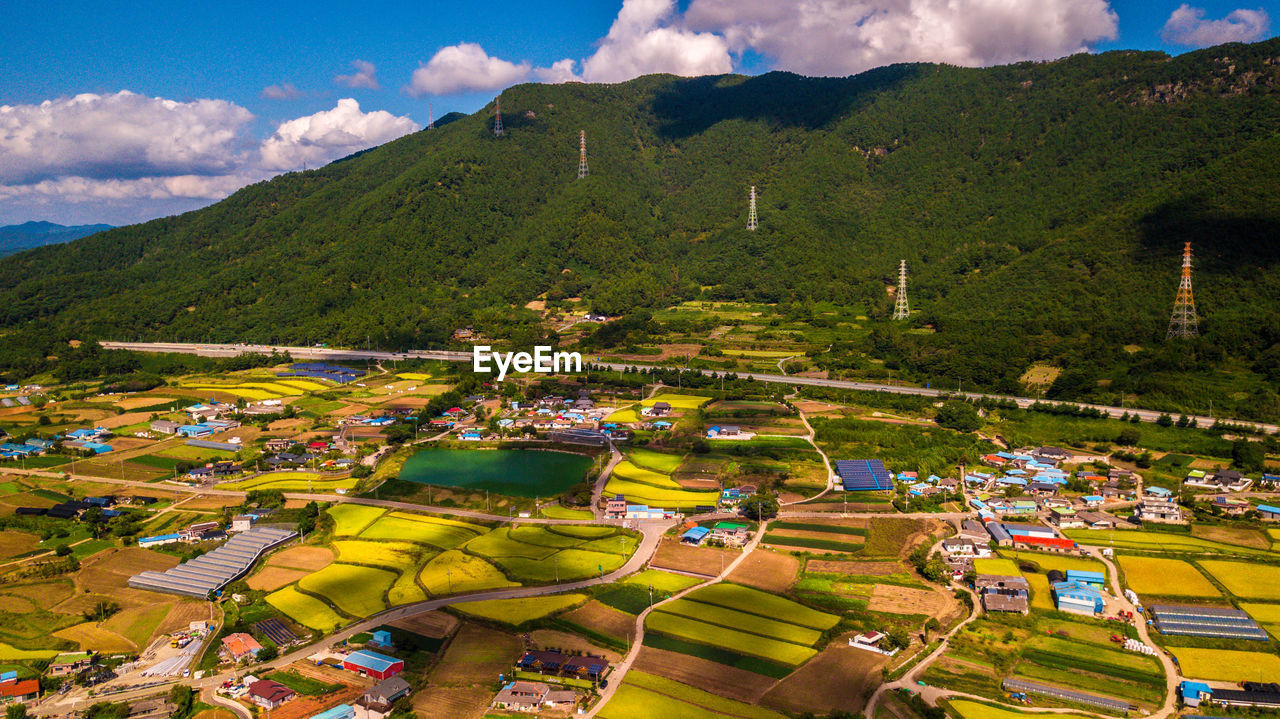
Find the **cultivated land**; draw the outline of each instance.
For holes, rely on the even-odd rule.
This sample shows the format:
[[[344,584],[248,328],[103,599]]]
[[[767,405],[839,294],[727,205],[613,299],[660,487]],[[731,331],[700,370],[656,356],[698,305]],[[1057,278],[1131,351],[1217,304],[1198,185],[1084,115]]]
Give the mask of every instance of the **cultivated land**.
[[[1190,563],[1179,560],[1133,556],[1119,556],[1118,561],[1125,574],[1125,580],[1129,587],[1140,594],[1145,595],[1212,598],[1220,596],[1220,592]]]

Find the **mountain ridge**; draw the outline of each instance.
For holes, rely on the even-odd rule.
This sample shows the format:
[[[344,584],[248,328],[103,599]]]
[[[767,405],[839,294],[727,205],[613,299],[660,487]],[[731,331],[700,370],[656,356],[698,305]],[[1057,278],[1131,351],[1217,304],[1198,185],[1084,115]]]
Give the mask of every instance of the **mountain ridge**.
[[[69,226],[43,221],[28,221],[14,225],[0,226],[0,257],[36,247],[68,242],[107,230],[115,228],[111,225],[99,224]]]
[[[779,302],[802,307],[826,301],[864,307],[874,330],[867,346],[848,348],[908,369],[922,381],[948,377],[1007,392],[1030,362],[1046,361],[1121,385],[1151,383],[1161,373],[1243,367],[1245,395],[1268,388],[1244,358],[1264,353],[1280,339],[1277,195],[1264,190],[1280,186],[1280,40],[1228,45],[1171,58],[1159,53],[1123,51],[980,69],[924,64],[894,65],[847,78],[803,78],[788,73],[692,78],[649,76],[614,85],[519,85],[503,92],[505,137],[492,137],[490,108],[316,169],[249,186],[209,208],[109,232],[68,247],[42,248],[16,258],[0,283],[0,324],[10,340],[3,354],[36,362],[70,338],[328,342],[389,348],[443,346],[455,326],[482,325],[489,336],[524,343],[546,335],[523,305],[535,296],[581,296],[600,311],[615,314],[697,298]],[[1195,242],[1205,337],[1180,347],[1163,343],[1183,241]],[[892,307],[886,291],[902,258],[908,259],[916,334],[882,322]],[[760,188],[760,231],[745,231],[747,185]],[[590,177],[576,181],[578,130],[586,129]],[[1174,385],[1155,388],[1168,395],[1197,392]]]

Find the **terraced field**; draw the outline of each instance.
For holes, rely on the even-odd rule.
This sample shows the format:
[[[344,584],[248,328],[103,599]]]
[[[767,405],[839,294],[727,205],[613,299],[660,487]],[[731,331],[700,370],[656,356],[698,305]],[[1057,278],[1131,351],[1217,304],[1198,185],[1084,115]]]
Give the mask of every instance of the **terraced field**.
[[[499,528],[468,542],[464,548],[466,552],[484,557],[505,570],[517,581],[532,583],[545,583],[585,578],[620,568],[638,545],[638,537],[612,527],[590,526],[556,527],[523,526],[514,528]]]
[[[662,606],[648,616],[645,629],[684,641],[706,645],[792,667],[799,666],[817,653],[814,647],[824,631],[840,621],[837,616],[818,611],[784,598],[744,586],[721,583],[695,591],[683,598]]]
[[[651,407],[658,402],[667,402],[674,409],[688,410],[697,409],[711,400],[711,398],[702,396],[672,393],[660,393],[650,398],[644,400],[640,403],[645,407]]]
[[[335,563],[300,580],[297,586],[302,590],[322,597],[348,615],[363,618],[388,608],[383,596],[398,576],[395,572],[353,565]]]
[[[1190,563],[1175,559],[1121,555],[1117,559],[1124,572],[1126,584],[1133,590],[1141,595],[1212,598],[1220,596],[1220,591]]]
[[[1280,600],[1280,571],[1273,567],[1237,562],[1210,560],[1199,561],[1200,566],[1206,570],[1231,593],[1240,598],[1270,600]]]
[[[718,493],[713,491],[696,491],[683,489],[676,481],[666,474],[637,466],[629,461],[623,461],[616,466],[605,488],[605,493],[611,496],[621,494],[631,502],[661,507],[682,509],[705,505],[714,506],[718,500]]]
[[[283,491],[302,491],[327,492],[339,490],[349,490],[355,487],[358,480],[349,476],[337,476],[305,471],[282,471],[265,473],[248,479],[219,484],[218,488],[223,489],[247,491],[257,489],[269,489]]]
[[[1163,532],[1146,532],[1138,530],[1117,531],[1084,529],[1067,529],[1062,533],[1069,538],[1086,545],[1157,551],[1172,551],[1190,553],[1251,555],[1263,556],[1272,555],[1270,551],[1208,540],[1190,536]]]
[[[331,632],[346,622],[326,604],[320,600],[299,591],[292,585],[266,596],[266,601],[287,616],[306,627],[325,633]]]
[[[435,519],[431,517],[407,515],[391,513],[376,520],[358,536],[364,539],[373,539],[400,540],[429,545],[443,549],[451,549],[474,539],[487,530],[480,526]]]
[[[335,523],[335,535],[340,536],[353,536],[357,535],[384,514],[385,510],[376,507],[354,504],[338,504],[329,508],[327,512],[333,519]]]
[[[564,594],[556,595],[499,600],[492,600],[465,602],[453,605],[455,609],[467,615],[514,626],[518,626],[527,622],[543,618],[580,605],[589,599],[585,594]]]
[[[456,550],[449,550],[439,555],[426,564],[419,573],[418,580],[433,596],[442,596],[475,592],[484,590],[520,586],[518,582],[511,581],[495,567],[481,558],[468,555]]]

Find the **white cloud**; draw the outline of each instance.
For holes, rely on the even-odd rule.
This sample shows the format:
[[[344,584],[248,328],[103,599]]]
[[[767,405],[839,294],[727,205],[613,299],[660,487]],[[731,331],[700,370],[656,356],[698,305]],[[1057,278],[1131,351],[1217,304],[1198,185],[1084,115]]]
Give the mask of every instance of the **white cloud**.
[[[1031,59],[1050,59],[1088,50],[1094,44],[1117,36],[1117,17],[1106,0],[801,0],[787,4],[766,0],[693,0],[683,18],[689,28],[721,34],[733,51],[755,50],[773,59],[779,68],[809,75],[848,75],[893,62],[930,61],[969,66],[981,66]]]
[[[398,117],[386,111],[362,112],[356,99],[340,99],[335,108],[285,122],[261,145],[261,163],[265,169],[282,170],[296,169],[305,165],[314,167],[363,149],[387,142],[419,129],[418,125],[407,117]]]
[[[278,100],[292,100],[300,98],[304,95],[297,87],[290,83],[284,83],[276,85],[271,85],[266,87],[261,91],[260,96],[265,99]]]
[[[533,72],[536,78],[541,82],[549,84],[555,84],[582,80],[575,72],[576,61],[569,59],[564,59],[553,63],[550,67],[542,68],[535,68]]]
[[[624,0],[621,10],[596,52],[583,62],[583,79],[592,82],[617,82],[652,73],[669,73],[685,76],[729,73],[733,68],[726,39],[712,32],[694,32],[679,25],[674,0]]]
[[[374,64],[366,61],[357,59],[351,63],[356,70],[353,74],[336,76],[334,80],[337,84],[352,88],[380,89],[380,85],[376,77],[376,69]]]
[[[35,215],[91,221],[129,222],[152,217],[160,211],[183,211],[226,196],[246,185],[269,178],[281,171],[320,166],[338,158],[394,139],[419,129],[411,119],[382,111],[363,112],[354,99],[340,99],[334,108],[281,123],[267,140],[258,143],[247,133],[253,117],[245,108],[220,100],[201,100],[185,103],[121,92],[113,95],[83,95],[30,105],[0,107],[0,218],[18,220]]]
[[[1206,20],[1204,8],[1193,7],[1184,3],[1171,13],[1160,33],[1163,40],[1173,44],[1195,47],[1206,47],[1231,42],[1254,42],[1267,36],[1269,27],[1269,16],[1264,10],[1236,9],[1220,20]]]
[[[179,102],[122,91],[111,95],[83,94],[32,105],[0,106],[0,184],[28,184],[64,176],[123,179],[188,174],[206,175],[223,174],[242,162],[247,148],[242,132],[253,117],[245,108],[223,100],[200,100]]]
[[[473,91],[497,90],[524,80],[530,75],[532,68],[529,62],[515,63],[489,56],[478,43],[461,43],[440,49],[428,62],[415,70],[406,89],[409,93],[417,96],[428,95],[447,95]]]

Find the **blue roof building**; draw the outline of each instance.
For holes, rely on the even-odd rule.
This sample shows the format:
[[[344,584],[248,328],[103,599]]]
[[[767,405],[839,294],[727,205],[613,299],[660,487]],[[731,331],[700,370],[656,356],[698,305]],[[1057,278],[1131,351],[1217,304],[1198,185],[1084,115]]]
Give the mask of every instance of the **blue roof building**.
[[[1052,590],[1058,611],[1087,615],[1091,616],[1102,612],[1104,607],[1104,600],[1099,590],[1088,584],[1077,581],[1065,581],[1052,584]]]
[[[1207,683],[1194,681],[1183,681],[1180,685],[1179,692],[1184,704],[1189,707],[1197,707],[1202,700],[1210,699],[1212,695],[1212,688]]]
[[[1067,581],[1075,581],[1099,587],[1105,586],[1105,575],[1100,572],[1077,570],[1067,570],[1066,575]]]
[[[340,704],[318,714],[312,715],[309,719],[354,719],[356,715],[354,707],[346,704]]]
[[[371,642],[381,647],[390,648],[394,647],[393,641],[390,632],[385,630],[376,630],[371,633]]]
[[[1145,492],[1150,495],[1160,497],[1172,497],[1173,492],[1167,488],[1156,486],[1145,487]]]
[[[1257,506],[1257,511],[1262,514],[1264,518],[1271,519],[1280,518],[1280,507],[1261,504]]]
[[[698,526],[689,529],[681,534],[681,541],[687,543],[697,545],[701,544],[710,533],[710,528]]]

